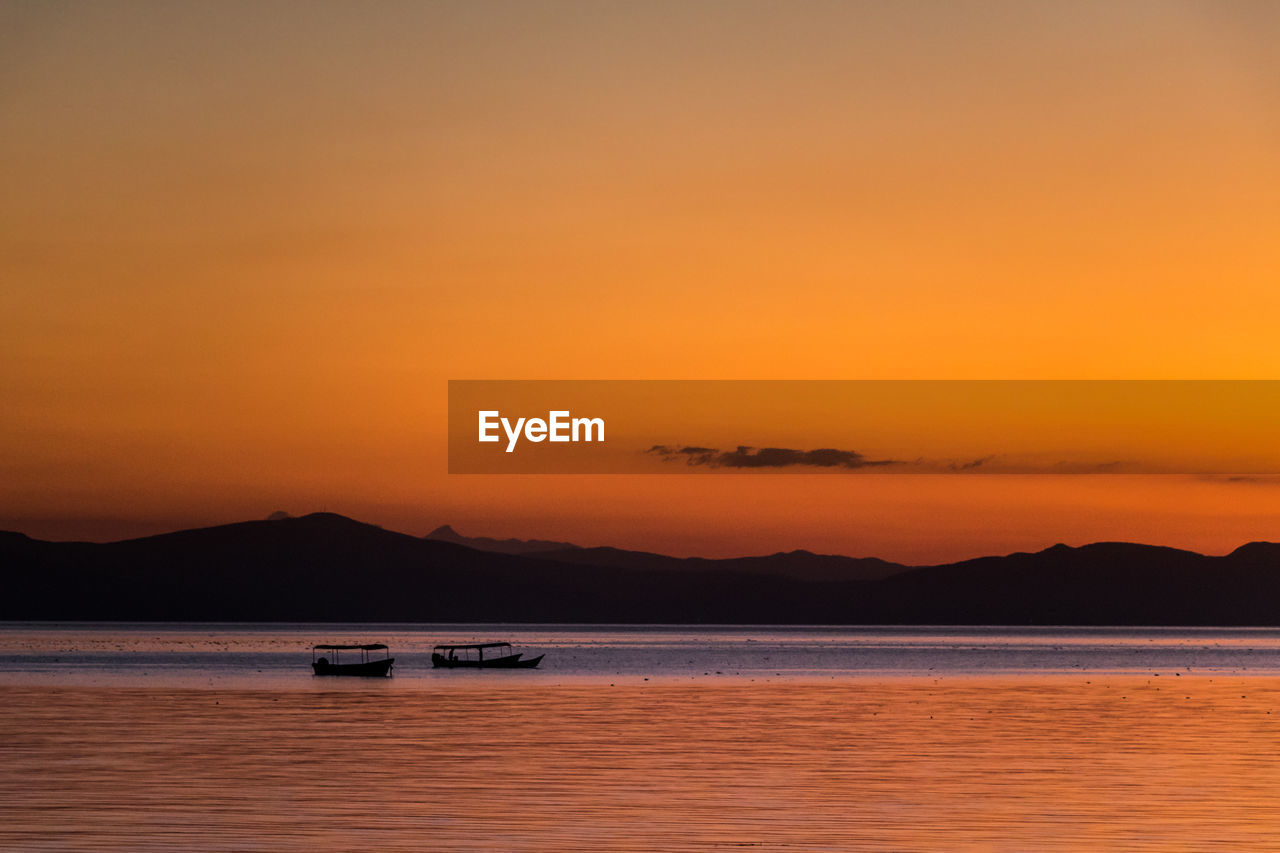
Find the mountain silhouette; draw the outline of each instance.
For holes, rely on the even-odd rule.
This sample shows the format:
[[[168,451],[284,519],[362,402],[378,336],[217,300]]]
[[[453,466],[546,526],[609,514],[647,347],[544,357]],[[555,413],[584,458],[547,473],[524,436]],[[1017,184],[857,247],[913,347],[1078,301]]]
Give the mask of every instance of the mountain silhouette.
[[[458,533],[446,523],[427,534],[426,539],[450,542],[478,550],[511,554],[527,554],[543,552],[561,552],[575,550],[579,547],[570,543],[536,539],[530,540],[523,540],[512,538],[502,540],[486,537],[467,537]]]
[[[521,554],[484,550],[435,537],[417,538],[327,512],[299,517],[237,523],[110,543],[49,542],[0,531],[0,565],[7,595],[0,597],[0,618],[9,620],[350,621],[816,624],[1280,625],[1280,544],[1254,541],[1220,558],[1172,548],[1126,543],[1100,543],[921,567],[799,551],[735,559],[685,559],[617,549],[567,547]]]
[[[645,552],[631,551],[608,547],[576,548],[572,550],[537,552],[536,556],[544,559],[614,568],[641,569],[687,572],[712,571],[726,571],[757,575],[770,575],[805,581],[876,580],[907,571],[909,567],[875,558],[856,558],[834,555],[822,555],[800,550],[764,556],[721,559],[679,558]]]

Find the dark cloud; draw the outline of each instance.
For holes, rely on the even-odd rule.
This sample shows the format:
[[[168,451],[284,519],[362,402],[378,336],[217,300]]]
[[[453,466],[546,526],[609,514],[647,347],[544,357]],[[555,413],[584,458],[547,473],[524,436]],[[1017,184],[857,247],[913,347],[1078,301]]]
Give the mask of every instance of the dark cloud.
[[[976,469],[996,458],[994,455],[990,455],[962,463],[958,462],[951,463],[950,468],[953,471],[960,471]]]
[[[1202,475],[1197,479],[1219,483],[1252,485],[1269,486],[1280,486],[1280,475],[1262,474],[1258,475]]]
[[[648,452],[669,461],[683,459],[687,465],[747,469],[795,467],[794,466],[855,469],[898,464],[895,460],[872,460],[855,451],[826,448],[805,451],[785,448],[755,448],[748,446],[738,446],[735,450],[722,452],[715,448],[692,446],[676,447],[665,445],[654,445]]]
[[[1047,468],[1047,473],[1080,474],[1133,473],[1133,469],[1140,471],[1144,467],[1139,463],[1132,463],[1119,460],[1093,463],[1066,461],[1059,461]],[[1150,473],[1159,473],[1157,470]]]
[[[1097,462],[1060,460],[1051,456],[991,454],[967,459],[931,459],[923,456],[912,459],[872,459],[857,451],[828,448],[809,450],[769,447],[758,448],[744,445],[728,451],[703,446],[685,445],[653,445],[646,453],[658,456],[667,462],[680,462],[693,467],[748,469],[773,469],[799,467],[853,470],[891,467],[893,473],[950,474],[1079,474],[1160,473],[1135,461],[1110,460]],[[1246,482],[1244,478],[1234,477],[1226,482]]]
[[[1110,474],[1140,471],[1142,466],[1136,463],[1121,461],[1092,462],[1061,460],[1050,460],[1043,457],[992,454],[967,461],[956,460],[941,464],[943,470],[956,473],[1029,474]],[[922,470],[927,469],[929,463],[924,463]]]
[[[714,448],[691,446],[655,445],[645,452],[662,457],[663,461],[684,461],[687,465],[694,466],[702,465],[712,466],[714,457],[718,454],[718,450]]]

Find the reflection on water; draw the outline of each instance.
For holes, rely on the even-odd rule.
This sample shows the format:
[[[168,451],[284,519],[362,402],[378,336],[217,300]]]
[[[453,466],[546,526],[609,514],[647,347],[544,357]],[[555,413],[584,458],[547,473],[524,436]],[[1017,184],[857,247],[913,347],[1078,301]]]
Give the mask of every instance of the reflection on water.
[[[186,664],[156,665],[144,685],[91,674],[80,664],[24,678],[14,657],[89,653],[175,655],[191,633],[137,635],[134,629],[93,628],[80,637],[27,627],[0,630],[5,675],[0,684],[0,849],[111,851],[206,850],[675,850],[755,847],[768,850],[915,849],[1280,849],[1280,673],[1260,655],[1274,635],[1171,633],[1150,642],[1146,634],[1029,640],[1018,631],[941,641],[926,631],[884,642],[934,649],[945,645],[1039,646],[1060,668],[1018,674],[957,671],[792,675],[648,676],[624,667],[621,677],[598,668],[561,678],[553,668],[534,677],[495,672],[347,681],[265,673],[246,683],[191,684]],[[1117,659],[1149,645],[1179,651],[1184,666],[1148,672],[1072,670],[1060,658],[1062,643],[1103,646]],[[649,648],[653,633],[598,629],[573,641],[584,647],[644,645],[650,671],[717,642],[707,634],[661,635],[667,653]],[[219,641],[249,654],[272,655],[271,643],[301,639],[287,630],[238,628]],[[1201,664],[1224,649],[1253,650],[1248,674],[1214,671]],[[847,632],[826,637],[840,647],[858,641]],[[722,640],[734,648],[746,638],[729,631]],[[813,630],[796,641],[807,646],[823,634]]]
[[[6,687],[0,717],[6,736],[0,778],[0,847],[7,849],[128,850],[671,850],[758,845],[766,849],[894,849],[1142,847],[1157,850],[1218,844],[1228,849],[1280,847],[1280,680],[1199,677],[1094,681],[1063,676],[1006,681],[909,679],[803,683],[471,688],[442,691],[292,691]]]

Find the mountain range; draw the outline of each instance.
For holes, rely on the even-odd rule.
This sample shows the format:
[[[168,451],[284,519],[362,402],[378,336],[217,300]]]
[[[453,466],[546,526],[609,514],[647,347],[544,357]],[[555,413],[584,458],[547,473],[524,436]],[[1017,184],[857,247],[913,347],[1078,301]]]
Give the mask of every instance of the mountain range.
[[[0,598],[0,620],[143,620],[660,623],[723,624],[1280,625],[1280,544],[1254,541],[1222,557],[1133,543],[1099,543],[916,567],[876,559],[823,555],[802,551],[729,559],[682,558],[611,548],[582,548],[565,542],[464,537],[445,525],[423,538],[399,533],[326,512],[295,518],[277,512],[271,518],[109,543],[40,541],[15,532],[0,532],[0,570],[7,593]]]

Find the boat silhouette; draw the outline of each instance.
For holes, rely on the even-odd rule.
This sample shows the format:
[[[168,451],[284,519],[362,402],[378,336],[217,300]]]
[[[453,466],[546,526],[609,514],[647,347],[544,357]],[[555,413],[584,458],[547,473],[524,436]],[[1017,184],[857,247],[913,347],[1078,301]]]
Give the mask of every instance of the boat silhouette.
[[[512,653],[511,644],[506,642],[493,642],[473,644],[442,644],[435,647],[432,654],[432,665],[437,668],[535,668],[545,655],[524,659],[521,653]],[[492,653],[488,656],[484,655],[487,649]]]
[[[367,676],[374,677],[389,676],[395,659],[389,656],[388,646],[382,643],[348,645],[323,644],[313,646],[313,675],[322,676]],[[340,657],[342,651],[359,651],[359,662],[341,663]],[[382,650],[386,653],[383,658],[370,659],[369,652]],[[332,653],[332,660],[325,656],[316,656],[322,652]]]

